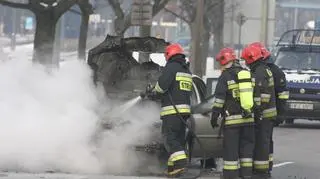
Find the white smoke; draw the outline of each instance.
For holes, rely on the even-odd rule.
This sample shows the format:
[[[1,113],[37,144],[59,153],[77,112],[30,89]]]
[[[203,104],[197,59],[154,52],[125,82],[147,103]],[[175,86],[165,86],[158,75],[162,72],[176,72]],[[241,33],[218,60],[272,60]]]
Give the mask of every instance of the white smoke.
[[[151,105],[147,108],[137,108],[129,113],[122,114],[117,118],[108,119],[107,113],[116,103],[106,98],[100,90],[95,88],[92,82],[91,71],[85,63],[76,60],[66,63],[58,70],[48,73],[40,66],[33,64],[22,58],[0,63],[0,170],[10,170],[28,172],[35,172],[54,171],[76,173],[115,173],[130,172],[138,167],[140,158],[128,147],[140,140],[146,140],[150,135],[150,126],[157,120],[159,113],[157,105]],[[107,131],[100,135],[100,143],[93,140],[98,130],[98,124],[103,117],[116,124],[130,121],[130,124]]]

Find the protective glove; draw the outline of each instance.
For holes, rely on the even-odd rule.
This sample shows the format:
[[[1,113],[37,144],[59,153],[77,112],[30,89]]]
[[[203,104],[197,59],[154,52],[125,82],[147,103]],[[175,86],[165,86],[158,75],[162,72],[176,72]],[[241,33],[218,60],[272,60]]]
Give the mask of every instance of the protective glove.
[[[255,107],[254,110],[254,118],[256,122],[260,120],[262,120],[262,113],[260,108],[259,107]]]
[[[150,84],[148,84],[146,88],[145,92],[141,92],[140,95],[140,97],[144,99],[144,98],[148,97],[146,98],[151,99],[156,95],[155,92],[153,92],[154,87]]]
[[[212,112],[211,117],[210,123],[211,123],[212,128],[219,127],[218,122],[217,124],[218,120],[219,114],[218,114],[214,112]]]
[[[154,92],[153,91],[154,87],[150,84],[148,84],[146,88],[146,94]]]

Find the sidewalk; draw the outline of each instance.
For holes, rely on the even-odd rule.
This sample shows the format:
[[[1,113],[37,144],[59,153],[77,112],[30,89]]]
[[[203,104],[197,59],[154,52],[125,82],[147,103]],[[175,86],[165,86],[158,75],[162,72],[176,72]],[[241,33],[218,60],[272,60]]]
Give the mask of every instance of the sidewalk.
[[[34,35],[33,34],[31,35],[27,35],[23,36],[19,34],[17,34],[16,37],[16,45],[21,45],[25,44],[32,43],[34,39]],[[11,38],[7,36],[0,36],[0,47],[4,47],[12,45],[11,44]]]
[[[11,40],[6,37],[0,37],[0,54],[4,54],[7,56],[14,57],[18,55],[20,56],[22,55],[28,58],[32,58],[33,50],[33,37],[30,36],[28,37],[16,39],[20,42],[19,43],[18,42],[14,51],[11,51],[10,45],[10,41]],[[70,58],[76,58],[78,54],[77,52],[78,50],[78,39],[66,39],[60,44],[62,44],[60,52],[60,57],[61,61],[63,61]],[[91,38],[87,40],[87,47],[86,54],[91,49],[98,45],[99,44],[104,40],[104,37],[91,37]],[[3,45],[3,44],[7,44],[8,45]],[[87,58],[87,54],[86,55]]]

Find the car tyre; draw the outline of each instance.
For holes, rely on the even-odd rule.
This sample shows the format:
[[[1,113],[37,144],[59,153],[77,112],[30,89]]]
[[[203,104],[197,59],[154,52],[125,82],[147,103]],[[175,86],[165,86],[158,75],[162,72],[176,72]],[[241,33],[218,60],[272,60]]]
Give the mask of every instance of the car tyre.
[[[285,122],[287,124],[294,124],[294,119],[286,119]]]

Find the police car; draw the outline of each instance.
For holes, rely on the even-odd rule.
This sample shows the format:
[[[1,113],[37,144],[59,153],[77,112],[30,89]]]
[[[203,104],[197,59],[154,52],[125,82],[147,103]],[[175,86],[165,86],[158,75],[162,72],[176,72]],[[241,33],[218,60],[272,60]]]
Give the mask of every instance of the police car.
[[[287,86],[290,92],[290,97],[286,104],[284,114],[278,117],[288,123],[293,123],[295,119],[320,120],[320,30],[308,29],[294,29],[284,33],[276,46],[274,54],[275,55],[274,62],[286,73]]]

